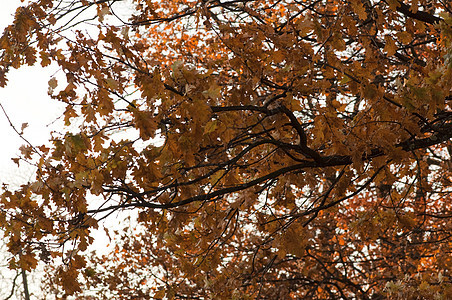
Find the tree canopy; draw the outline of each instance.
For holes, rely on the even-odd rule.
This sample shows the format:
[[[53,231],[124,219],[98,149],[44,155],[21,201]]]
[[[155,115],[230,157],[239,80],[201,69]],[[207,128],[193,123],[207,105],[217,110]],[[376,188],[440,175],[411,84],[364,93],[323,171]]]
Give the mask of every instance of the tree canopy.
[[[445,0],[174,0],[163,1],[125,0],[95,0],[63,1],[39,0],[17,9],[14,21],[0,37],[0,86],[7,86],[8,70],[26,65],[57,66],[60,72],[49,80],[49,96],[65,105],[64,124],[46,145],[23,145],[16,163],[29,162],[37,167],[36,179],[16,190],[4,185],[0,202],[0,222],[8,239],[8,249],[16,258],[10,261],[11,268],[34,269],[40,260],[50,266],[44,289],[60,297],[71,295],[95,299],[287,299],[294,298],[315,299],[452,298],[452,142],[452,4]],[[116,245],[109,255],[88,254],[94,229],[104,227]],[[119,217],[123,211],[131,211],[129,219]]]

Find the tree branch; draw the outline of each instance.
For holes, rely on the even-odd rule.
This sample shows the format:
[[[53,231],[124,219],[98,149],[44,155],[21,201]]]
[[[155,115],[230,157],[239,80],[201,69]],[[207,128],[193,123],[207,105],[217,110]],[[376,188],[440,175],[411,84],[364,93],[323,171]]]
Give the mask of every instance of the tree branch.
[[[423,22],[431,24],[438,23],[443,19],[435,16],[427,12],[423,11],[419,11],[419,10],[415,13],[412,12],[410,6],[409,6],[404,3],[400,1],[399,2],[400,6],[397,7],[397,11],[407,16]]]

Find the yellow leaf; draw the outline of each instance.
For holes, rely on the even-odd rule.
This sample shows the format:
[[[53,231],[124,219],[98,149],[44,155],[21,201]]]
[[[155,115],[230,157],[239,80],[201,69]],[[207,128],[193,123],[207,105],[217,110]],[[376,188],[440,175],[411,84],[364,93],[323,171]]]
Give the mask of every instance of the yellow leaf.
[[[44,67],[50,65],[51,61],[50,62],[49,56],[45,51],[41,51],[40,54],[41,62],[41,66]]]
[[[57,87],[58,83],[57,79],[53,77],[48,81],[49,91],[48,89],[49,94],[53,93],[54,89]]]
[[[216,120],[212,120],[210,121],[205,125],[204,130],[204,134],[208,134],[212,132],[216,129],[218,125],[218,121]]]
[[[352,4],[353,9],[358,16],[361,20],[366,20],[367,18],[367,14],[365,8],[362,3],[361,1],[351,1],[351,6]]]
[[[407,44],[411,42],[412,41],[412,37],[411,34],[405,31],[401,31],[401,32],[396,33],[396,35],[400,42]]]
[[[219,85],[214,84],[207,90],[203,92],[203,94],[206,98],[210,98],[214,100],[218,99],[221,95],[221,87],[217,86]]]
[[[343,75],[342,79],[340,81],[341,84],[345,84],[349,82],[350,82],[351,78],[346,75]]]
[[[223,170],[219,170],[210,177],[210,183],[213,184],[213,185],[218,183],[218,182],[222,177],[225,173],[227,171]]]
[[[116,90],[118,87],[118,82],[112,78],[106,78],[105,80],[106,82],[108,87],[112,90]]]
[[[158,291],[154,294],[154,298],[157,299],[161,299],[165,296],[166,292],[166,290],[164,289],[162,289]]]
[[[395,54],[397,50],[398,49],[396,44],[393,38],[388,35],[385,36],[385,41],[386,43],[384,48],[384,52],[385,50],[389,56],[391,56]]]

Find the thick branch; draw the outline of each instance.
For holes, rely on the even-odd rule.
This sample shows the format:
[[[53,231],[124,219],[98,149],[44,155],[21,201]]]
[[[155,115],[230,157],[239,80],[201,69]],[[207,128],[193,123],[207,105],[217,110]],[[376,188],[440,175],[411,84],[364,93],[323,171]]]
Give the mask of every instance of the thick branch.
[[[427,12],[423,11],[418,11],[415,13],[412,12],[409,6],[400,1],[399,2],[400,6],[397,7],[397,11],[405,15],[406,16],[413,18],[417,20],[431,24],[438,23],[442,20],[440,17],[437,17]]]
[[[178,201],[166,203],[146,202],[143,197],[155,194],[160,191],[168,190],[175,187],[193,184],[199,180],[197,179],[187,182],[176,183],[159,188],[156,190],[147,191],[139,193],[135,193],[130,197],[140,199],[140,201],[136,202],[113,206],[95,210],[88,211],[88,213],[95,213],[119,209],[121,208],[142,207],[157,209],[167,209],[182,206],[199,201],[208,201],[230,194],[241,191],[260,184],[270,180],[274,180],[283,175],[293,172],[302,171],[309,168],[323,168],[337,166],[349,165],[353,163],[352,157],[348,155],[334,155],[330,156],[325,156],[313,161],[306,160],[290,166],[284,167],[248,182],[216,190],[209,193],[201,194]],[[397,146],[408,152],[429,147],[452,139],[452,125],[447,124],[442,131],[426,138],[410,140],[405,141],[396,145]],[[363,160],[370,160],[373,158],[388,155],[382,149],[375,149],[368,153],[363,155]],[[106,192],[113,192],[115,191],[107,188]],[[127,189],[121,191],[127,193]],[[263,144],[269,141],[262,141]],[[203,179],[207,176],[201,176]]]

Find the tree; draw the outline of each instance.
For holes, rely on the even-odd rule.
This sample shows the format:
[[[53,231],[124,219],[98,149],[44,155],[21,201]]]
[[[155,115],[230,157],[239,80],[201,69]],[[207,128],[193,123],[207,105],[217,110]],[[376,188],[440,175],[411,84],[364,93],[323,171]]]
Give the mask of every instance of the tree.
[[[452,130],[452,6],[448,1],[406,0],[293,0],[199,0],[145,1],[139,0],[59,1],[41,0],[17,9],[14,22],[1,36],[0,86],[7,85],[7,70],[25,65],[57,65],[64,76],[49,79],[49,96],[66,104],[63,127],[46,146],[23,145],[20,159],[37,164],[36,180],[13,191],[6,187],[1,198],[0,222],[9,237],[9,251],[20,256],[10,267],[34,268],[39,260],[51,263],[54,271],[45,282],[59,296],[74,294],[84,297],[125,299],[140,298],[214,299],[248,298],[279,299],[296,298],[317,299],[452,298],[451,180]],[[115,214],[128,209],[137,213],[125,230],[116,229],[116,249],[108,256],[85,254],[101,221],[115,223]]]

